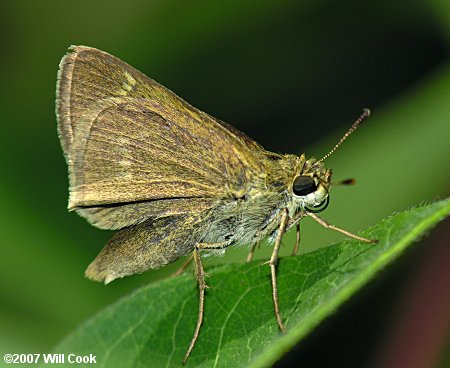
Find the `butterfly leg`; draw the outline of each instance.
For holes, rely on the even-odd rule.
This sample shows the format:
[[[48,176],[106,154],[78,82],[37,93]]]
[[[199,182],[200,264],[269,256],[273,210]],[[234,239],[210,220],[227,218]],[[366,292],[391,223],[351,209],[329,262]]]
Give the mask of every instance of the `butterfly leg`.
[[[296,226],[296,240],[292,255],[295,256],[297,253],[299,248],[300,240],[300,223],[297,223]]]
[[[194,256],[192,253],[183,264],[176,272],[172,274],[172,277],[178,276],[182,274],[192,261],[194,257]]]
[[[205,278],[206,274],[203,267],[201,259],[200,251],[207,249],[222,249],[229,245],[229,242],[222,242],[218,243],[200,243],[195,246],[192,256],[192,258],[194,261],[195,268],[195,272],[198,284],[199,290],[199,307],[197,323],[194,333],[194,335],[188,348],[183,359],[182,363],[185,364],[190,354],[193,349],[198,338],[201,326],[203,321],[204,309],[205,290],[208,286],[206,285]]]
[[[278,300],[278,294],[276,274],[276,267],[278,260],[278,254],[280,249],[281,243],[282,238],[285,232],[288,221],[288,212],[286,208],[282,213],[278,232],[276,238],[274,247],[271,258],[268,263],[269,263],[271,270],[271,275],[273,298],[274,308],[275,314],[279,328],[283,332],[285,331],[285,327],[283,323],[281,318]]]
[[[254,243],[251,247],[251,248],[248,255],[247,256],[246,261],[249,262],[253,260],[251,259],[253,259],[256,247],[260,244],[257,243]]]
[[[312,218],[318,223],[324,227],[330,229],[334,230],[352,238],[369,243],[376,243],[379,241],[377,240],[372,240],[367,238],[361,237],[357,235],[340,228],[328,223],[328,222],[323,219],[315,214],[310,212],[306,212],[306,216],[308,216]]]

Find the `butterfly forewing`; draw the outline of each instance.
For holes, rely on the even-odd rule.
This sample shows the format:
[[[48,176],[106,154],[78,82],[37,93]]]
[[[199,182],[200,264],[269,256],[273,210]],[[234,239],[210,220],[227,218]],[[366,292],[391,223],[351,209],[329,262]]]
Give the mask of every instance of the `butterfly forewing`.
[[[83,47],[76,47],[63,60],[60,67],[57,103],[58,123],[61,141],[70,170],[70,193],[69,208],[79,210],[81,214],[94,224],[104,228],[118,228],[141,222],[148,217],[172,214],[170,207],[161,213],[161,207],[144,202],[190,199],[188,206],[186,201],[170,203],[179,207],[173,210],[177,213],[196,213],[214,205],[217,199],[233,198],[234,193],[242,193],[261,169],[256,151],[261,150],[260,146],[242,133],[194,108],[165,88],[115,57],[95,49]],[[125,217],[115,216],[118,212],[110,209],[121,205],[126,206],[134,212],[135,220],[130,212]]]

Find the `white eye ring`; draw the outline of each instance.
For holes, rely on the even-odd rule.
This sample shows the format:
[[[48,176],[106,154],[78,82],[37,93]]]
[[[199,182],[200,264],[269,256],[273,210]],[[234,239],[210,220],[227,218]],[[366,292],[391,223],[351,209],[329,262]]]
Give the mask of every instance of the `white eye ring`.
[[[308,212],[317,213],[321,212],[327,208],[329,204],[330,198],[328,194],[326,197],[320,204],[313,206],[306,205],[305,208]]]

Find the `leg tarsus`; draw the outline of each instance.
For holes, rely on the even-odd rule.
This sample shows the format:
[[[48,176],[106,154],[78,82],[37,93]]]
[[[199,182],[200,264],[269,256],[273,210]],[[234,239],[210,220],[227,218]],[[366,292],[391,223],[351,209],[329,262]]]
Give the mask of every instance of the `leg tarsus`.
[[[195,272],[198,284],[199,290],[199,307],[197,323],[192,340],[188,348],[182,361],[183,365],[186,363],[189,356],[193,349],[198,338],[201,326],[203,321],[204,311],[205,289],[209,288],[205,281],[205,277],[208,277],[209,275],[205,273],[203,267],[200,254],[200,251],[203,250],[224,249],[232,243],[229,241],[223,241],[225,242],[209,243],[200,243],[195,246],[193,253],[191,257],[194,261],[195,268]]]
[[[324,227],[330,229],[334,230],[352,238],[365,242],[370,243],[376,243],[379,241],[377,240],[373,240],[359,236],[357,235],[340,228],[334,225],[330,224],[325,220],[313,213],[307,211],[306,215],[312,218],[318,223]]]
[[[271,269],[271,275],[273,299],[275,315],[277,320],[278,325],[281,331],[285,333],[285,327],[282,321],[279,307],[278,298],[278,293],[276,273],[276,267],[278,260],[278,255],[280,248],[281,244],[281,240],[286,230],[288,219],[288,213],[286,209],[285,209],[281,217],[280,225],[278,231],[272,255],[268,263]]]
[[[184,364],[186,363],[189,356],[193,349],[198,338],[201,326],[203,321],[204,309],[204,305],[205,289],[208,287],[205,282],[205,275],[202,264],[201,260],[200,251],[197,245],[193,253],[192,258],[194,259],[195,269],[199,290],[199,306],[197,323],[192,340],[186,352],[182,362]]]

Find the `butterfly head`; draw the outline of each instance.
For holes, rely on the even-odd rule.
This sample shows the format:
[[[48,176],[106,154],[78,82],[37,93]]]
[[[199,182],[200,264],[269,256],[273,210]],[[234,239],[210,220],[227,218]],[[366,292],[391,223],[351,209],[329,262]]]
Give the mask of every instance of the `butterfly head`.
[[[292,185],[292,194],[295,202],[298,203],[299,207],[310,212],[321,212],[329,205],[329,191],[331,184],[331,177],[332,171],[323,165],[323,161],[336,151],[336,150],[361,123],[370,116],[370,109],[364,109],[362,113],[335,146],[324,157],[319,160],[311,159],[306,161],[303,155],[300,160],[305,163],[299,173],[294,179]]]
[[[321,212],[329,205],[329,194],[332,170],[326,169],[322,163],[318,162],[314,159],[311,159],[306,161],[299,175],[295,177],[292,183],[292,195],[294,200],[299,206],[301,208],[310,212]]]

